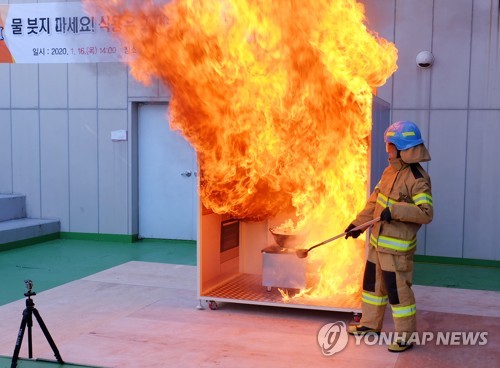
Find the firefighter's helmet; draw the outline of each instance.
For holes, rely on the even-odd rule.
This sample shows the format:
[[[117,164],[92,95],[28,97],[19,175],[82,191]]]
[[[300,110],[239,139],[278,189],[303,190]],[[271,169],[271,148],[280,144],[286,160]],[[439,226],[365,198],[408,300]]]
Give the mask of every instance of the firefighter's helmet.
[[[419,129],[417,125],[410,121],[399,121],[390,125],[386,130],[384,135],[384,139],[386,143],[391,143],[395,145],[397,149],[401,151],[406,150],[410,148],[424,143]]]

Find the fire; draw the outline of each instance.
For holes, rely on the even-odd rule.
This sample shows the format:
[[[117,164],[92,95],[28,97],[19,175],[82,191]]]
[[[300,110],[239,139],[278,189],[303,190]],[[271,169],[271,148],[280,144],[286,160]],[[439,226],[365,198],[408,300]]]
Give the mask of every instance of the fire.
[[[135,77],[145,83],[159,77],[171,90],[170,116],[171,127],[180,131],[197,151],[200,168],[200,195],[204,206],[216,212],[247,220],[263,220],[287,212],[295,229],[308,229],[310,245],[342,232],[364,205],[366,198],[372,95],[396,69],[396,47],[367,29],[363,5],[353,0],[276,1],[260,0],[175,0],[160,6],[148,1],[109,0],[98,3],[100,11],[114,16],[122,40],[137,50],[136,57],[128,62]],[[360,282],[364,261],[364,241],[342,240],[313,250],[308,257],[313,261],[320,261],[321,276],[314,288],[307,292],[308,297],[323,297],[337,294],[352,295],[360,293]]]

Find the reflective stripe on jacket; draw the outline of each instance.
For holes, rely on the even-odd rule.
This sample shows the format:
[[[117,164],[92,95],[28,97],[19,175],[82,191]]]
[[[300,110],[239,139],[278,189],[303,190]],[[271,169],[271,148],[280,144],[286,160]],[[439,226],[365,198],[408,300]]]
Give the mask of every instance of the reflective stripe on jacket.
[[[418,162],[425,161],[430,158],[425,147],[414,151],[417,157],[411,157],[411,152],[402,151],[409,162],[405,162],[400,158],[390,161],[389,165],[384,171],[379,182],[372,193],[365,207],[357,216],[353,224],[359,225],[379,216],[386,207],[390,207],[392,221],[388,223],[382,221],[375,224],[371,231],[370,244],[382,252],[401,254],[414,252],[417,244],[416,235],[422,224],[427,224],[431,222],[433,217],[433,206],[430,177]],[[426,154],[421,157],[422,153]]]

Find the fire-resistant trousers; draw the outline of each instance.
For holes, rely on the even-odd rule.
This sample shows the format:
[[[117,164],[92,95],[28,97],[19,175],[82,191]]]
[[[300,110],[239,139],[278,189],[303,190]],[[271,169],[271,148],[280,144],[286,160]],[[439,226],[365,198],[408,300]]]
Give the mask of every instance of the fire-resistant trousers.
[[[381,330],[383,325],[383,321],[385,309],[388,302],[391,304],[392,313],[396,333],[409,333],[416,332],[416,307],[414,294],[411,288],[413,272],[413,254],[401,255],[395,255],[381,252],[372,246],[369,246],[363,281],[362,304],[362,314],[361,325],[375,329]]]

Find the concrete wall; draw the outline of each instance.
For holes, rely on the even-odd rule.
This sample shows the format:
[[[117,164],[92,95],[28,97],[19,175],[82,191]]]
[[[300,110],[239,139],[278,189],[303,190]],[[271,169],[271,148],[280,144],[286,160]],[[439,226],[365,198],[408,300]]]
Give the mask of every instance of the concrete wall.
[[[500,153],[496,137],[500,137],[500,66],[499,0],[364,0],[370,27],[387,39],[395,43],[399,51],[398,70],[385,86],[379,89],[378,96],[390,103],[392,108],[392,121],[410,119],[418,123],[422,130],[433,159],[427,166],[432,179],[435,220],[420,233],[418,253],[429,255],[500,260],[500,250],[495,230],[500,218],[500,172],[495,162]],[[435,57],[435,64],[430,69],[422,69],[416,66],[415,57],[422,50],[431,50]]]
[[[500,147],[497,142],[500,132],[500,71],[499,0],[362,0],[366,7],[369,28],[396,44],[399,50],[399,69],[384,87],[379,89],[378,96],[391,104],[391,120],[410,119],[416,121],[421,128],[433,159],[426,167],[432,177],[435,212],[435,221],[420,232],[418,250],[419,254],[500,260],[500,249],[496,244],[496,226],[500,219],[500,172],[492,161],[500,155]],[[132,207],[137,201],[135,181],[137,168],[133,158],[135,128],[131,123],[134,112],[133,101],[167,100],[169,92],[158,83],[146,88],[131,79],[125,65],[111,64],[0,65],[0,192],[26,193],[28,216],[61,218],[61,231],[122,234],[136,234],[137,213]],[[432,51],[435,57],[434,67],[420,70],[415,63],[417,53],[423,50]],[[111,142],[111,130],[128,129],[130,138],[128,142]],[[0,0],[0,4],[29,2]]]

